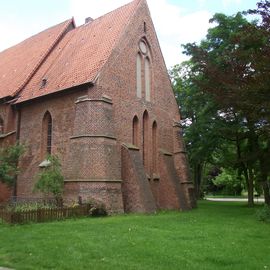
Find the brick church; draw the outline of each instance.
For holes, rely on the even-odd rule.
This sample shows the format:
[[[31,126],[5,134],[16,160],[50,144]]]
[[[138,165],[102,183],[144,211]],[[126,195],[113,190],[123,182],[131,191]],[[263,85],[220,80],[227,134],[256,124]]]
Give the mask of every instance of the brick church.
[[[90,198],[103,201],[110,212],[153,212],[159,209],[191,209],[195,203],[193,196],[193,186],[189,179],[186,154],[181,136],[180,115],[146,1],[142,0],[136,0],[94,20],[88,17],[84,25],[76,27],[73,18],[43,31],[0,53],[0,147],[12,144],[18,141],[25,146],[26,150],[19,163],[21,169],[15,187],[11,189],[0,182],[0,201],[6,200],[12,195],[29,198],[37,196],[33,191],[35,176],[41,169],[48,154],[57,155],[60,159],[65,180],[64,198],[77,200],[80,195],[83,201]]]

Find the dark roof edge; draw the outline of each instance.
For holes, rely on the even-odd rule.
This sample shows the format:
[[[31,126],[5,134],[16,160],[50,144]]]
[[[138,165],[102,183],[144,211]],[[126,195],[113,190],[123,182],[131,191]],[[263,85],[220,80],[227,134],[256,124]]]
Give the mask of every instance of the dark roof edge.
[[[91,81],[89,81],[87,82],[73,86],[68,88],[60,89],[55,92],[50,93],[39,96],[21,101],[16,102],[13,104],[11,105],[19,105],[34,101],[34,100],[38,100],[43,98],[50,97],[54,95],[58,95],[59,93],[67,91],[71,91],[75,90],[79,87],[88,86],[86,85],[93,86],[94,86],[94,83]]]

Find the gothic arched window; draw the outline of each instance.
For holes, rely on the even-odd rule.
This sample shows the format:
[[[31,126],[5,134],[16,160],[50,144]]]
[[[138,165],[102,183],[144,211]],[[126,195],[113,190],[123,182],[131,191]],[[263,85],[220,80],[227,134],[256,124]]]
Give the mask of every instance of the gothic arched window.
[[[151,74],[150,61],[148,57],[146,57],[145,60],[145,99],[148,101],[150,101],[151,83]]]
[[[148,130],[149,116],[147,111],[145,111],[143,115],[143,163],[146,169],[147,167],[148,169],[148,151],[149,147],[148,140]]]
[[[152,127],[152,172],[155,173],[157,172],[157,125],[156,121],[154,121]]]
[[[133,145],[139,146],[139,120],[137,116],[134,116],[133,121],[132,137],[132,141]]]
[[[151,99],[151,79],[152,75],[151,68],[151,63],[150,50],[147,42],[145,39],[141,39],[139,43],[139,52],[137,53],[136,70],[136,80],[137,98],[141,98],[143,95],[146,101],[150,101]]]
[[[139,98],[141,98],[142,94],[142,58],[140,53],[137,54],[136,69],[136,80],[137,96]]]
[[[42,127],[42,153],[43,159],[46,155],[51,154],[52,144],[52,119],[51,114],[47,111],[44,116],[43,118]]]

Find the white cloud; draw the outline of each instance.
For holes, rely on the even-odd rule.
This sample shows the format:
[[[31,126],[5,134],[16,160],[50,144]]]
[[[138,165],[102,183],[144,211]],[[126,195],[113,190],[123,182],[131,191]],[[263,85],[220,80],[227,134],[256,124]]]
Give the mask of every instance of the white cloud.
[[[182,54],[183,49],[180,44],[185,44],[189,42],[199,42],[206,34],[209,27],[209,19],[211,18],[211,14],[206,11],[199,11],[185,15],[181,15],[183,10],[180,7],[169,4],[164,0],[160,1],[159,7],[156,3],[158,1],[153,1],[149,0],[149,4],[151,12],[155,26],[159,39],[166,63],[168,68],[183,61],[188,58]]]
[[[185,60],[187,60],[186,56],[182,54],[183,49],[180,44],[185,44],[189,42],[199,42],[206,34],[209,27],[209,19],[211,18],[211,14],[207,11],[199,11],[183,15],[185,10],[178,5],[169,4],[167,0],[148,0],[150,10],[155,26],[159,39],[162,51],[168,68]]]
[[[227,8],[232,5],[238,5],[242,3],[242,0],[222,0],[223,7],[226,8]]]
[[[206,0],[197,0],[198,5],[201,7],[202,7],[206,4]]]

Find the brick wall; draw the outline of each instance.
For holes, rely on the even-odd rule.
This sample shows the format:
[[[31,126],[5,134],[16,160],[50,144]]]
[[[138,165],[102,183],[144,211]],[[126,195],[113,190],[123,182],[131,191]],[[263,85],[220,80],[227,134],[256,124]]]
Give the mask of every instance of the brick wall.
[[[73,132],[75,113],[75,102],[79,96],[85,95],[86,90],[80,89],[76,89],[78,90],[72,93],[62,93],[61,96],[47,97],[21,106],[20,142],[26,146],[26,151],[21,160],[20,159],[21,172],[18,178],[17,187],[17,196],[33,196],[33,189],[35,176],[40,170],[39,165],[44,159],[42,152],[42,121],[46,112],[49,111],[52,117],[52,127],[53,125],[52,134],[52,154],[59,156],[61,163],[64,176],[70,165],[68,159],[68,155],[70,151],[70,137],[72,136]]]
[[[4,184],[0,182],[0,203],[7,201],[12,195],[12,188],[11,188]]]
[[[122,157],[122,187],[124,206],[125,212],[142,212],[151,213],[156,211],[157,207],[152,193],[151,188],[144,170],[143,165],[142,159],[137,148],[127,146],[123,144],[121,153]]]
[[[145,166],[146,172],[150,179],[150,183],[157,205],[161,202],[171,198],[170,208],[179,208],[179,201],[173,201],[173,196],[170,197],[170,193],[175,192],[172,187],[167,193],[161,192],[161,186],[171,185],[168,183],[170,177],[174,172],[160,168],[154,169],[154,159],[157,159],[158,149],[164,149],[173,154],[175,153],[174,130],[173,126],[176,121],[180,122],[180,116],[166,68],[160,49],[151,19],[143,1],[142,1],[138,11],[130,22],[125,32],[119,41],[118,46],[113,52],[107,64],[100,75],[98,83],[102,93],[112,97],[115,116],[116,135],[118,144],[125,143],[132,143],[132,137],[133,133],[132,128],[134,116],[137,116],[139,121],[138,126],[138,145],[141,155],[143,155],[143,147],[147,147]],[[151,73],[151,89],[150,102],[146,101],[145,96],[145,86],[142,82],[142,97],[138,99],[136,88],[136,61],[139,50],[138,44],[141,39],[146,40],[149,46],[150,53]],[[176,181],[180,182],[180,178],[188,181],[188,166],[185,158],[180,159],[176,158],[175,163],[177,166],[177,177]],[[152,129],[154,121],[157,123],[156,149],[152,148],[153,144],[152,137]],[[143,116],[146,111],[148,115],[148,124],[147,131],[143,130]],[[188,189],[183,189],[181,196],[185,199],[188,194]],[[142,70],[142,81],[144,82],[144,73]],[[146,33],[144,30],[144,23],[146,23]],[[181,143],[180,133],[178,139]]]
[[[10,105],[2,103],[1,105],[0,103],[0,116],[4,123],[3,133],[0,134],[0,148],[8,147],[10,145],[14,144],[16,140],[16,134],[15,130],[16,124],[16,115],[12,109]],[[0,202],[3,202],[7,200],[12,196],[13,192],[13,188],[9,187],[6,185],[0,182]]]
[[[87,202],[95,200],[95,201],[104,203],[106,208],[109,213],[123,213],[122,193],[121,188],[121,182],[116,182],[110,181],[106,182],[102,181],[100,182],[96,181],[88,182],[79,181],[73,182],[65,182],[65,190],[64,195],[65,199],[71,200],[78,201],[78,196],[81,196],[83,202]]]

